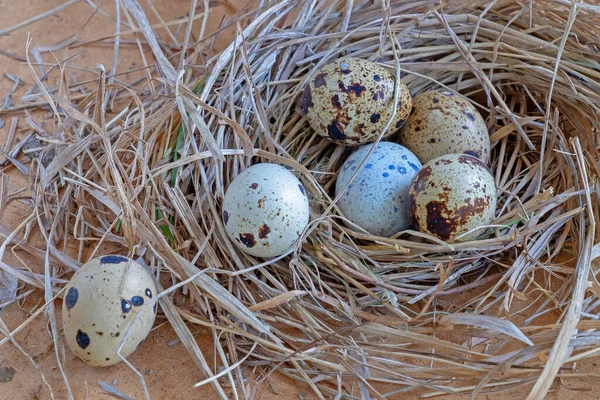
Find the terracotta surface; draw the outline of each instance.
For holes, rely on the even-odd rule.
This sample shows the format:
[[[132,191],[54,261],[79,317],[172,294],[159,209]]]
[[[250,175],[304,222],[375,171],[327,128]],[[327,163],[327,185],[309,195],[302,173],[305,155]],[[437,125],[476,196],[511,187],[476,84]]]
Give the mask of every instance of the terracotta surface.
[[[0,347],[0,367],[13,367],[16,373],[10,382],[0,382],[0,399],[46,399],[52,397],[44,378],[52,388],[56,399],[67,398],[66,388],[57,365],[46,318],[40,316],[15,337],[27,356],[10,343]],[[157,319],[156,327],[144,343],[128,360],[144,374],[152,399],[217,399],[209,385],[195,390],[193,385],[203,379],[181,344],[174,343],[176,336],[164,319]],[[0,50],[24,55],[28,31],[32,39],[32,47],[50,46],[67,39],[78,32],[77,40],[85,41],[111,34],[115,23],[99,13],[95,13],[91,6],[82,1],[64,11],[0,38]],[[98,380],[112,383],[124,393],[136,399],[144,396],[137,376],[124,364],[106,368],[89,368],[67,350],[65,369],[76,399],[113,399],[99,387]],[[14,25],[64,2],[60,0],[0,0],[0,29]],[[112,45],[99,44],[92,47],[72,49],[69,54],[64,50],[44,54],[43,59],[49,63],[74,55],[76,51],[85,50],[69,63],[70,67],[89,68],[101,63],[109,69],[112,62]],[[275,373],[270,380],[270,385],[259,386],[254,399],[315,399],[307,385],[299,384]],[[594,378],[570,378],[559,384],[549,398],[586,400],[600,398],[595,392],[600,386]],[[36,310],[44,299],[33,294],[20,304],[8,307],[0,316],[10,331],[14,330]],[[29,68],[20,61],[0,55],[0,73],[10,72],[27,83],[12,96],[16,102],[33,81]],[[155,0],[153,4],[165,20],[181,17],[189,10],[189,0]],[[123,44],[119,57],[118,72],[140,67],[140,59],[137,47],[131,44]],[[9,205],[3,218],[8,227],[15,227],[28,210],[26,205],[15,201]],[[208,29],[213,31],[220,22],[219,16],[232,12],[246,0],[229,0],[230,7],[217,7],[209,20]],[[199,344],[209,362],[213,365],[212,332],[201,329],[196,331]],[[12,191],[28,186],[26,178],[12,168],[9,172]],[[13,82],[0,76],[0,101],[3,100]],[[4,116],[5,127],[0,129],[0,144],[4,144],[10,124],[10,117]],[[580,370],[590,373],[598,370],[593,362],[586,360]],[[109,14],[114,15],[114,1],[98,1]],[[528,387],[511,393],[512,399],[525,398]],[[81,81],[92,75],[84,70],[73,70]],[[22,259],[30,268],[39,271],[42,265]],[[218,50],[228,43],[224,37],[214,45]],[[389,398],[416,398],[416,394],[401,394]],[[491,399],[507,398],[506,394],[482,396]],[[41,124],[45,115],[33,114],[36,121]],[[18,266],[19,260],[11,256],[8,261]],[[122,78],[126,81],[134,77],[132,73]],[[152,22],[158,22],[154,15],[148,14]],[[19,128],[27,126],[20,117]],[[17,129],[17,138],[22,137],[21,129]],[[455,400],[462,396],[449,396]]]

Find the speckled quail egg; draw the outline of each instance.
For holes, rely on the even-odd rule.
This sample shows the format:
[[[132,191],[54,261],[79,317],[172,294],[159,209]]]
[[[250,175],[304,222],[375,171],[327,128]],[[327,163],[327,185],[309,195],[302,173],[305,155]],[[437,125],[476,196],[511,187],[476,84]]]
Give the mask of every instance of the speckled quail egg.
[[[85,363],[92,366],[108,366],[118,363],[120,359],[117,353],[123,339],[124,344],[120,354],[124,357],[129,356],[149,334],[155,319],[157,303],[153,306],[141,307],[158,293],[151,275],[142,265],[128,258],[116,255],[107,255],[102,257],[91,259],[75,273],[66,287],[62,310],[62,317],[64,333],[68,347]]]
[[[477,157],[487,164],[490,153],[490,143],[488,130],[482,117],[475,107],[466,98],[448,91],[431,91],[418,94],[413,100],[413,106],[410,117],[401,129],[400,143],[408,148],[424,163],[442,155],[456,153],[464,153]]]
[[[462,235],[476,228],[489,224],[493,219],[495,215],[497,197],[494,178],[485,164],[478,158],[464,154],[449,154],[434,159],[425,164],[417,174],[411,186],[410,193],[410,210],[413,223],[420,231],[433,235],[445,241],[451,242],[457,240],[462,241],[471,239],[481,234],[482,230],[476,230],[466,235]]]
[[[388,237],[409,227],[410,223],[408,209],[408,194],[411,183],[421,165],[416,156],[406,148],[398,144],[389,142],[379,142],[356,176],[338,201],[338,205],[344,216],[354,223],[372,234]],[[370,144],[361,147],[350,155],[342,167],[336,182],[336,194],[339,194],[350,181],[352,177],[375,144]]]
[[[302,107],[310,125],[317,133],[339,144],[354,146],[374,141],[385,127],[392,114],[395,83],[395,78],[388,70],[373,62],[352,58],[343,58],[327,64],[318,70],[305,87],[302,99]],[[412,102],[410,92],[404,83],[400,82],[398,101],[396,107],[397,113],[384,137],[388,136],[402,126],[409,114]]]
[[[267,163],[260,163],[246,169],[235,178],[229,186],[225,195],[223,204],[222,215],[227,234],[239,249],[253,256],[264,258],[276,257],[292,249],[308,223],[310,214],[308,200],[305,189],[295,175],[280,165]]]

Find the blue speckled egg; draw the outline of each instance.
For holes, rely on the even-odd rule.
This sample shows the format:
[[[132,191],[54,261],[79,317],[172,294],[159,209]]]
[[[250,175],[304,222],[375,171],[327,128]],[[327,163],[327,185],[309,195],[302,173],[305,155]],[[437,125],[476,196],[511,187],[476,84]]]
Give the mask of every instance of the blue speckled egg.
[[[388,237],[410,227],[408,195],[411,183],[421,166],[420,162],[416,156],[406,148],[398,144],[390,142],[380,142],[371,154],[360,171],[339,200],[338,205],[344,216],[349,220],[372,234]],[[342,167],[336,183],[336,195],[340,193],[350,180],[373,146],[369,144],[361,147],[350,155]]]

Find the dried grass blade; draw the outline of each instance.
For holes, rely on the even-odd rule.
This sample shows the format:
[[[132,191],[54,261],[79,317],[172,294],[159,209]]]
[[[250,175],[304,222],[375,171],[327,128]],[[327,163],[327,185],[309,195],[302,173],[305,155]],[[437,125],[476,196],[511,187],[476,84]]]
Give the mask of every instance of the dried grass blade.
[[[512,322],[507,320],[485,315],[478,315],[462,313],[456,313],[442,317],[441,322],[442,324],[446,322],[459,325],[469,325],[476,326],[480,328],[507,335],[512,337],[530,346],[535,344],[526,336]]]
[[[299,290],[293,290],[279,295],[272,298],[256,304],[252,305],[248,309],[252,311],[260,311],[276,307],[282,304],[286,304],[298,297],[301,297],[309,293],[308,292]]]
[[[149,44],[156,59],[164,75],[170,80],[175,81],[177,77],[177,74],[173,66],[165,56],[159,44],[148,20],[143,10],[140,6],[137,0],[122,0],[125,6],[134,17],[138,23],[140,28]]]

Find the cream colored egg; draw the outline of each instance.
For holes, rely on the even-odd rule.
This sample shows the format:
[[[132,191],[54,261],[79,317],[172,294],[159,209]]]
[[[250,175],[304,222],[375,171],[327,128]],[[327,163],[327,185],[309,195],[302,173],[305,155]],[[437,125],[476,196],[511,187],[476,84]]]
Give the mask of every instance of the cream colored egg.
[[[316,72],[305,88],[302,100],[302,106],[311,127],[320,135],[340,144],[355,146],[374,141],[383,130],[391,117],[394,106],[393,102],[395,83],[395,78],[388,70],[373,62],[352,58],[342,58],[325,65]],[[384,137],[388,136],[400,128],[408,117],[412,102],[410,92],[402,81],[399,85],[399,97],[396,105],[397,113]]]
[[[92,366],[110,366],[120,361],[117,351],[123,339],[124,344],[120,354],[124,357],[129,356],[148,335],[154,323],[157,305],[142,307],[158,293],[151,275],[142,265],[125,257],[114,255],[108,255],[90,260],[75,273],[66,287],[62,310],[62,317],[64,333],[68,347],[85,363]]]
[[[464,154],[451,154],[436,158],[425,164],[417,174],[411,186],[409,194],[409,204],[411,216],[414,225],[422,232],[428,233],[448,242],[470,240],[480,235],[484,231],[478,229],[464,236],[460,236],[474,229],[490,224],[495,215],[497,198],[494,178],[485,164],[477,158]]]
[[[292,249],[296,244],[309,221],[310,213],[308,199],[304,187],[295,175],[280,165],[267,163],[262,163],[251,166],[238,175],[229,186],[224,198],[222,215],[227,235],[239,249],[256,257],[269,258],[278,256]]]
[[[440,91],[430,91],[415,96],[410,117],[401,129],[400,143],[411,150],[422,162],[426,163],[432,159],[447,154],[464,153],[477,157],[487,164],[490,153],[490,143],[488,130],[482,117],[475,107],[465,98],[452,92]]]

